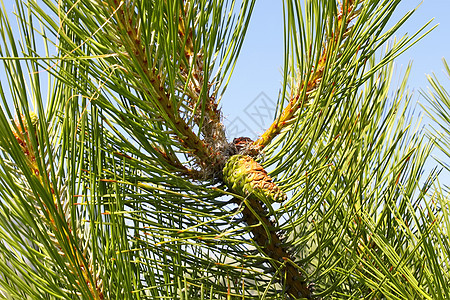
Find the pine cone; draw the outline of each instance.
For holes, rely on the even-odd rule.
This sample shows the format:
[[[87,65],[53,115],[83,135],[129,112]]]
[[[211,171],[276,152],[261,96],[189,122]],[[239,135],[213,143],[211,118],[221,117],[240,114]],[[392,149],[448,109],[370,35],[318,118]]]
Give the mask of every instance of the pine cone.
[[[235,155],[230,157],[223,170],[223,180],[227,186],[237,193],[246,196],[252,194],[265,203],[282,202],[287,198],[285,193],[279,189],[279,187],[273,182],[271,177],[267,173],[264,168],[249,156],[243,155]]]

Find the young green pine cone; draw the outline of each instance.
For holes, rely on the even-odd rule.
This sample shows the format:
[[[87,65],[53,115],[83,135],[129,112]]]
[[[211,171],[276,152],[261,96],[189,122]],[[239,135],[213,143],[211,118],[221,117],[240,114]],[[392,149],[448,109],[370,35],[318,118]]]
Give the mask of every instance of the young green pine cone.
[[[226,185],[234,191],[244,196],[252,194],[265,203],[281,202],[286,200],[286,194],[273,182],[271,177],[267,173],[254,159],[249,156],[243,155],[233,155],[227,162],[223,170],[223,179]]]

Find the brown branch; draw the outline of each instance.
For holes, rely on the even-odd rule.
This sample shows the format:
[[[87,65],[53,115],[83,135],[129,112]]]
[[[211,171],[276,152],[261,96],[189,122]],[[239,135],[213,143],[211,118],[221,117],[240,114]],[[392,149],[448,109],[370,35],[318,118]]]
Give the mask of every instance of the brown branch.
[[[260,201],[252,197],[248,197],[248,202],[251,208],[245,206],[242,212],[244,221],[251,227],[251,231],[253,235],[253,240],[260,246],[264,253],[266,255],[275,261],[281,263],[286,262],[283,267],[284,269],[284,274],[282,274],[281,279],[286,288],[286,292],[295,298],[301,297],[309,299],[312,299],[312,294],[300,270],[290,262],[295,261],[284,247],[279,234],[273,230],[273,225],[267,216],[267,214]],[[270,235],[269,237],[264,227],[269,228],[270,229]],[[233,201],[239,203],[238,199],[234,198]],[[264,224],[264,226],[261,224],[260,219]],[[253,212],[254,212],[258,215],[256,216]]]
[[[137,26],[133,26],[132,18],[126,10],[125,4],[121,4],[118,0],[114,0],[117,22],[119,27],[117,32],[122,35],[123,40],[128,40],[130,43],[124,43],[127,48],[128,55],[135,58],[148,81],[152,86],[154,94],[150,91],[147,92],[149,96],[157,95],[157,105],[159,110],[165,114],[170,122],[169,126],[173,129],[178,139],[184,147],[188,148],[191,155],[197,158],[197,162],[203,170],[209,170],[208,175],[215,173],[221,168],[225,161],[223,154],[217,148],[202,140],[191,130],[192,126],[188,124],[180,115],[176,108],[172,106],[171,95],[164,89],[164,82],[154,69],[150,67],[147,58],[146,48],[141,41],[139,29]],[[215,112],[212,115],[219,113]]]
[[[186,9],[186,3],[180,10],[180,15],[178,23],[178,32],[180,39],[184,46],[184,54],[188,64],[185,64],[185,61],[181,59],[180,62],[181,66],[180,67],[187,80],[189,76],[194,79],[189,81],[190,92],[188,96],[190,97],[189,103],[192,109],[196,106],[199,100],[200,93],[204,83],[203,56],[203,48],[196,52],[194,50],[194,40],[195,40],[193,28],[189,28],[185,23],[185,18],[187,14]],[[209,100],[205,104],[205,110],[210,120],[215,122],[220,123],[220,113],[216,102],[214,96],[208,96]],[[211,82],[208,82],[208,86],[210,86]]]
[[[187,3],[180,8],[180,14],[178,22],[178,32],[181,42],[184,46],[184,55],[186,60],[180,58],[180,66],[181,74],[188,83],[188,106],[192,109],[194,122],[199,126],[204,137],[205,143],[213,148],[215,152],[223,153],[227,144],[224,125],[221,123],[222,115],[215,98],[214,95],[209,95],[209,88],[212,84],[207,81],[207,88],[205,97],[200,100],[202,89],[205,84],[205,77],[203,59],[203,48],[194,51],[194,28],[189,28],[185,22]],[[200,103],[201,107],[197,107]]]

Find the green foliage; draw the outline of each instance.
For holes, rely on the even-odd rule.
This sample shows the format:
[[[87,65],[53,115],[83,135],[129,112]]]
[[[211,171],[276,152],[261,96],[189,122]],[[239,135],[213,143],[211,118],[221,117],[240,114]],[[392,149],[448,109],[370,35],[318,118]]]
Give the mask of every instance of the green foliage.
[[[235,158],[225,137],[218,107],[241,49],[255,1],[162,1],[71,0],[15,1],[20,35],[16,35],[4,9],[0,10],[1,57],[7,80],[0,85],[2,104],[0,117],[0,289],[5,299],[285,299],[289,294],[282,271],[285,264],[293,264],[315,288],[314,297],[329,299],[450,299],[448,271],[448,201],[438,189],[431,195],[427,194],[437,174],[422,178],[424,164],[433,147],[407,117],[411,97],[406,88],[409,67],[401,84],[392,92],[393,60],[424,35],[427,26],[412,36],[392,41],[395,31],[411,16],[411,11],[391,28],[385,28],[400,0],[359,1],[353,14],[342,14],[334,1],[285,1],[285,48],[284,79],[276,119],[281,120],[283,109],[294,99],[304,99],[278,132],[266,135],[264,153],[256,158],[289,199],[281,204],[266,202],[272,222],[267,231],[284,232],[282,247],[289,250],[292,260],[275,261],[252,238],[252,228],[241,219],[244,206],[229,200],[246,198],[243,188],[228,190],[221,180],[221,169],[226,164],[231,173],[229,157]],[[436,108],[443,107],[448,97],[437,87]],[[267,190],[255,191],[261,199],[275,198]],[[444,139],[441,150],[449,149]],[[247,179],[243,171],[238,178]]]
[[[435,139],[437,147],[442,151],[445,156],[450,157],[450,130],[448,124],[450,124],[450,115],[449,111],[450,105],[450,95],[447,88],[441,83],[437,76],[433,74],[433,76],[428,76],[428,80],[431,86],[429,93],[422,93],[423,95],[428,101],[431,106],[430,108],[425,107],[430,118],[434,121],[438,128],[433,128],[432,133]],[[448,77],[450,75],[450,68],[444,58],[443,62]],[[450,171],[450,165],[445,161],[440,161],[441,165],[448,171]]]

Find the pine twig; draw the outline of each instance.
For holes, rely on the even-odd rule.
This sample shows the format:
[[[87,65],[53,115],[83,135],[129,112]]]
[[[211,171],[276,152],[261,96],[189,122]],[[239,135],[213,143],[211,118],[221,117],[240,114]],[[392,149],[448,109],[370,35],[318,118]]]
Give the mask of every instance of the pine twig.
[[[289,102],[280,115],[271,125],[253,144],[256,148],[261,149],[268,145],[290,122],[294,118],[296,114],[307,102],[312,93],[319,85],[322,79],[327,59],[327,54],[333,49],[338,50],[339,46],[338,42],[342,30],[344,40],[351,28],[349,27],[350,21],[357,17],[360,11],[355,8],[358,6],[358,0],[346,0],[340,8],[340,11],[337,17],[338,23],[336,30],[329,39],[328,43],[324,43],[322,54],[317,66],[312,69],[312,73],[307,82],[300,82]],[[345,22],[342,21],[344,18]]]
[[[265,254],[273,260],[280,263],[287,262],[284,265],[284,273],[281,279],[282,282],[285,286],[286,292],[296,298],[301,297],[311,299],[312,295],[310,288],[304,278],[304,276],[301,272],[295,265],[290,262],[295,261],[283,246],[280,234],[273,230],[273,225],[267,216],[267,212],[263,207],[260,201],[252,197],[247,197],[248,205],[252,208],[250,209],[246,204],[242,212],[245,221],[251,229],[254,241],[259,245]],[[270,237],[267,233],[264,227],[271,229],[270,232]],[[234,202],[240,202],[235,197]],[[262,221],[265,225],[261,224]]]
[[[42,203],[36,207],[44,209],[44,213],[38,214],[49,227],[48,235],[54,246],[58,249],[58,253],[65,257],[69,261],[68,266],[71,273],[79,277],[78,284],[85,282],[88,287],[93,299],[98,300],[104,299],[103,292],[103,283],[93,272],[93,266],[89,264],[85,266],[85,262],[89,262],[88,258],[80,251],[78,246],[73,243],[72,233],[78,231],[71,228],[71,224],[70,219],[67,219],[62,209],[58,209],[62,204],[57,200],[55,192],[49,179],[44,177],[39,171],[36,159],[37,149],[33,148],[30,138],[36,138],[37,147],[39,147],[37,136],[39,130],[38,125],[38,117],[34,112],[30,112],[30,116],[31,124],[27,124],[25,117],[22,114],[20,118],[16,117],[14,126],[11,126],[14,135],[20,147],[26,158],[27,164],[33,175],[37,177],[42,185],[48,187],[52,194],[54,208],[49,208],[39,197],[35,200]],[[57,219],[62,219],[67,227],[62,229],[57,226]],[[67,241],[68,248],[61,245],[62,244],[58,241],[62,239]],[[32,126],[36,136],[32,137],[30,130]]]
[[[170,94],[165,89],[163,80],[157,72],[151,68],[147,59],[146,49],[141,40],[140,32],[138,27],[133,25],[132,19],[127,11],[124,3],[117,0],[113,0],[114,6],[114,11],[116,11],[118,24],[117,33],[123,35],[123,41],[127,41],[126,44],[129,56],[133,56],[138,62],[146,78],[151,84],[153,91],[146,91],[151,98],[156,93],[158,102],[158,110],[165,114],[170,123],[169,125],[174,131],[178,139],[184,147],[190,149],[190,154],[197,158],[197,163],[201,169],[205,171],[207,177],[217,173],[221,168],[225,162],[225,158],[220,148],[210,142],[221,138],[221,144],[224,144],[225,136],[223,126],[211,126],[215,124],[221,125],[220,121],[220,110],[211,108],[216,107],[209,105],[208,114],[209,117],[204,125],[205,128],[214,127],[210,130],[205,132],[205,139],[203,140],[192,131],[192,126],[188,124],[177,109],[173,107]],[[184,30],[184,23],[181,23],[179,30]],[[188,42],[187,47],[193,47],[192,42]],[[193,50],[186,49],[188,52]],[[200,124],[201,120],[197,122]]]

